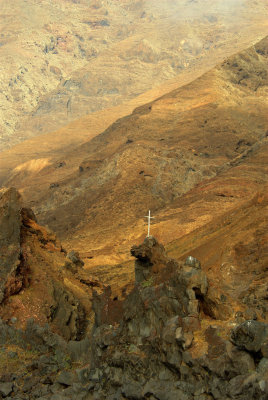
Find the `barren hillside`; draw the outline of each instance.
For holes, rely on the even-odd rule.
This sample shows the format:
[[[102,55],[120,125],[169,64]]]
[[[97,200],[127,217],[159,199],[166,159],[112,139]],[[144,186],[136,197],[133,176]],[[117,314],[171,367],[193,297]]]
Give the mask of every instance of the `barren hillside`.
[[[4,149],[31,136],[52,131],[81,116],[122,103],[178,75],[191,72],[195,78],[198,72],[207,70],[227,56],[252,44],[263,36],[267,28],[267,3],[263,0],[253,2],[245,1],[198,1],[120,1],[96,0],[89,2],[85,0],[73,1],[65,0],[47,1],[19,0],[8,2],[0,0],[0,55],[1,59],[0,74],[0,147]]]

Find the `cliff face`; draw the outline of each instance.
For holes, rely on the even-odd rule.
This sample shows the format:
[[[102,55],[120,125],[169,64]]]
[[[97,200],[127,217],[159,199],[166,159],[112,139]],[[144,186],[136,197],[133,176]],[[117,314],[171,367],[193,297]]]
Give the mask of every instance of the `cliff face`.
[[[21,214],[18,205],[19,199],[20,197],[18,193],[14,188],[8,191],[1,190],[0,207],[0,252],[1,267],[0,272],[0,302],[1,302],[10,295],[20,291],[27,283],[27,272],[24,264],[25,262],[21,250]]]
[[[53,329],[67,339],[76,339],[84,336],[88,324],[85,317],[87,311],[90,319],[90,305],[91,291],[90,286],[95,284],[88,278],[84,278],[84,284],[80,282],[83,278],[83,263],[75,252],[70,252],[67,256],[56,236],[38,224],[32,210],[23,208],[21,197],[15,188],[10,189],[2,189],[0,195],[0,228],[1,232],[0,241],[0,316],[7,321],[13,320],[16,327],[24,327],[28,318],[32,318],[41,325],[48,323]],[[84,301],[80,299],[85,297],[85,292],[89,299]]]

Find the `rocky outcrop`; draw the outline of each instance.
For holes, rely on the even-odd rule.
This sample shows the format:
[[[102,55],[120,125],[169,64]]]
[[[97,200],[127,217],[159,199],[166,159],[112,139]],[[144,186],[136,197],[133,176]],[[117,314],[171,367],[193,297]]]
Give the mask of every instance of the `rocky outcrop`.
[[[161,268],[165,266],[165,262],[166,258],[164,247],[156,241],[155,237],[147,237],[142,245],[138,246],[133,246],[131,250],[131,255],[136,258],[135,265],[135,279],[136,285],[146,280],[153,279],[153,277]]]
[[[51,331],[48,325],[42,327],[30,319],[23,330],[16,329],[14,321],[7,324],[0,320],[0,392],[3,398],[33,399],[78,400],[138,400],[146,399],[155,400],[266,400],[268,395],[268,356],[267,352],[268,332],[268,324],[261,321],[250,319],[241,323],[233,319],[228,321],[212,319],[204,312],[204,304],[208,302],[210,285],[199,261],[190,255],[183,263],[167,258],[164,247],[153,237],[149,237],[139,246],[132,246],[131,253],[136,259],[136,283],[129,295],[119,300],[112,292],[111,288],[106,287],[101,294],[94,293],[93,306],[95,313],[95,324],[91,334],[80,340],[67,340]],[[11,357],[13,364],[7,362]],[[1,365],[5,365],[5,374]],[[12,370],[15,365],[16,371]]]
[[[243,323],[237,327],[232,331],[231,339],[234,344],[239,348],[243,350],[246,350],[252,353],[259,354],[260,356],[268,358],[268,324],[252,320],[250,320]]]
[[[27,278],[28,272],[26,262],[25,250],[22,241],[21,233],[22,219],[21,201],[19,193],[13,188],[6,190],[1,190],[0,193],[0,272],[0,303],[11,295],[19,292],[27,283]]]
[[[94,304],[96,315],[95,326],[92,335],[91,369],[89,375],[89,379],[99,399],[182,399],[187,400],[266,399],[268,394],[267,375],[267,334],[268,324],[257,321],[248,321],[239,326],[232,321],[222,323],[209,317],[204,311],[204,305],[207,301],[209,284],[198,260],[188,256],[184,263],[169,259],[166,255],[163,247],[153,236],[145,239],[144,243],[131,249],[131,253],[135,258],[136,286],[119,307],[116,300],[110,297],[111,294],[107,288],[105,295],[99,296],[95,295]],[[116,314],[118,318],[114,321],[109,317]],[[121,308],[121,315],[113,310]]]
[[[53,330],[68,340],[82,339],[85,335],[88,323],[87,319],[90,315],[90,310],[87,310],[88,316],[86,316],[85,303],[82,299],[86,296],[91,297],[91,287],[83,283],[83,262],[75,250],[67,254],[54,234],[38,224],[35,216],[31,209],[24,208],[20,194],[13,188],[0,190],[0,316],[6,321],[15,320],[17,328],[26,326],[28,318],[32,318],[41,325],[48,323]]]

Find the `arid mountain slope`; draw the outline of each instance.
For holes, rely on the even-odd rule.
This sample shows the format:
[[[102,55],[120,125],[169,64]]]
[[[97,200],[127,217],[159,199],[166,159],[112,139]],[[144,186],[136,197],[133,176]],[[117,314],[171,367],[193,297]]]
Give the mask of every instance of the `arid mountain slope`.
[[[134,109],[154,100],[175,89],[188,83],[202,75],[202,70],[193,72],[191,71],[184,71],[178,76],[151,90],[140,95],[129,101],[117,106],[92,113],[70,123],[59,130],[40,135],[24,141],[2,152],[0,159],[0,186],[5,182],[16,167],[23,170],[28,170],[32,173],[41,169],[46,165],[52,164],[62,159],[67,152],[74,156],[72,150],[85,143],[105,130],[116,120],[132,113]],[[58,170],[60,174],[61,178],[70,174],[73,170],[73,156],[72,158],[72,163],[67,163],[64,169]],[[86,153],[78,151],[76,159],[80,160],[84,158]]]
[[[104,132],[90,141],[64,155],[60,161],[66,163],[61,165],[56,163],[47,165],[35,173],[25,171],[25,166],[17,167],[6,184],[14,185],[22,190],[27,202],[33,206],[41,221],[56,230],[66,245],[79,250],[90,266],[127,260],[129,245],[135,240],[140,240],[145,232],[144,213],[150,208],[156,217],[152,232],[166,244],[210,222],[216,217],[241,206],[259,193],[263,192],[266,181],[267,91],[267,38],[251,48],[230,58],[195,81],[137,109],[129,116],[117,121]]]
[[[223,3],[219,0],[193,1],[172,1],[160,2],[153,0],[147,1],[129,0],[121,1],[95,0],[91,2],[84,0],[75,1],[61,0],[53,1],[43,0],[39,2],[17,0],[12,3],[0,0],[1,29],[0,52],[1,59],[0,130],[1,150],[30,136],[54,130],[83,115],[122,103],[179,74],[185,70],[194,72],[207,70],[227,56],[250,45],[264,36],[267,28],[267,3],[263,0],[253,2],[228,0]]]
[[[225,296],[224,306],[219,308],[214,318],[226,318],[235,310],[245,311],[248,307],[262,318],[266,318],[267,314],[260,305],[266,303],[267,295],[268,235],[268,208],[267,185],[263,184],[263,192],[261,182],[257,177],[259,185],[254,182],[254,175],[251,170],[251,178],[248,169],[241,165],[240,171],[224,174],[213,182],[201,185],[187,197],[188,207],[184,206],[188,214],[197,207],[196,201],[198,194],[202,202],[207,204],[211,214],[210,222],[202,225],[188,234],[169,244],[169,255],[183,259],[190,254],[202,260],[202,264],[210,282],[213,282],[210,291],[212,301],[211,305],[216,304],[221,305],[221,296]],[[255,168],[255,180],[257,176],[258,163],[256,158],[267,164],[267,155],[264,159],[267,146],[262,151],[256,154],[254,167],[254,158],[250,160],[251,169]],[[217,200],[217,197],[226,197],[225,201]],[[239,197],[240,203],[237,198],[232,202],[230,197]],[[242,185],[247,185],[247,188],[242,189]],[[260,301],[257,306],[256,297]],[[233,192],[231,186],[236,187]],[[166,224],[163,218],[161,223]],[[244,305],[242,310],[241,300]],[[221,212],[216,208],[222,208]],[[187,225],[183,221],[182,226]],[[205,190],[206,194],[201,195]]]
[[[155,218],[150,232],[165,243],[169,256],[184,260],[189,254],[201,260],[203,268],[213,286],[212,296],[215,303],[220,304],[220,295],[223,294],[228,297],[228,301],[235,309],[237,301],[247,294],[250,299],[248,305],[254,308],[254,296],[265,299],[267,295],[267,281],[266,272],[268,263],[267,234],[268,229],[267,168],[267,157],[268,145],[266,144],[243,162],[226,170],[215,177],[204,181],[184,195],[153,214]],[[90,266],[90,273],[106,284],[111,284],[115,291],[130,279],[133,281],[134,277],[132,273],[133,267],[131,261],[122,262],[118,265],[110,266],[101,266],[105,261],[111,263],[115,262],[106,249],[96,250],[86,254],[96,257],[85,262]],[[131,235],[137,244],[146,234],[146,228],[140,218],[137,223],[129,229],[125,228],[126,235],[119,237],[117,248],[117,258],[118,262],[127,258],[127,253],[125,245]],[[220,313],[227,315],[231,311],[223,307]],[[139,240],[134,237],[135,233],[141,236]]]

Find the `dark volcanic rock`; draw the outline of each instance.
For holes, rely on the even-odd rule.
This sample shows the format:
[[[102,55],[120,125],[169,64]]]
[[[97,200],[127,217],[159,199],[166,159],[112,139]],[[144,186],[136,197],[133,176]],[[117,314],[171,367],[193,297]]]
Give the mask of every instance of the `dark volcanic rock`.
[[[165,251],[164,246],[159,243],[153,236],[145,238],[144,242],[138,246],[133,246],[131,249],[131,255],[136,258],[135,263],[135,281],[136,285],[140,285],[143,287],[150,287],[164,282],[168,280],[177,271],[183,268],[183,263],[178,263],[178,262],[167,257]],[[195,275],[196,271],[192,268],[189,268],[189,273]]]
[[[73,273],[75,274],[84,266],[84,262],[81,259],[78,252],[76,252],[72,250],[72,251],[67,254],[67,260],[65,263],[64,267],[69,270]]]
[[[135,265],[135,278],[136,284],[138,284],[145,280],[150,279],[155,271],[153,268],[156,264],[161,267],[161,263],[166,260],[165,251],[164,247],[156,241],[155,237],[147,237],[144,241],[144,243],[138,246],[133,246],[131,250],[131,255],[136,258]]]
[[[18,293],[22,289],[26,282],[25,279],[25,274],[28,270],[25,266],[24,254],[21,248],[21,197],[15,188],[5,190],[5,189],[0,190],[0,303],[12,294]]]
[[[3,347],[0,357],[9,353],[8,348],[16,346],[16,354],[26,351],[34,351],[34,359],[26,364],[26,371],[20,373],[0,375],[0,392],[4,398],[11,395],[16,395],[18,399],[65,399],[88,400],[125,399],[140,400],[144,399],[175,400],[267,400],[268,391],[267,324],[254,320],[247,321],[234,327],[235,322],[217,321],[204,313],[204,305],[207,301],[209,283],[199,261],[180,263],[170,259],[166,256],[164,247],[151,237],[146,239],[142,245],[132,248],[132,253],[136,258],[139,272],[135,287],[124,300],[113,299],[111,287],[106,287],[101,294],[94,293],[93,304],[95,315],[95,323],[91,336],[80,340],[66,341],[70,336],[68,332],[61,332],[65,338],[51,332],[48,325],[42,327],[36,324],[33,319],[29,320],[25,330],[17,330],[13,324],[8,325],[0,320],[0,343]],[[66,303],[65,294],[59,290],[57,295],[62,321],[71,321],[79,310],[74,298],[68,298],[73,307]],[[14,360],[20,361],[16,356]]]
[[[264,357],[266,357],[268,352],[268,324],[260,322],[253,320],[248,320],[235,328],[232,332],[231,339],[234,344],[240,348],[248,351],[256,353],[260,351],[262,352]]]
[[[266,345],[266,325],[255,321],[250,321],[253,325],[249,330],[239,326],[234,329],[232,335],[232,344],[227,338],[227,329],[211,322],[204,312],[208,294],[208,281],[198,260],[188,258],[184,264],[168,259],[163,248],[154,237],[145,238],[144,244],[131,248],[131,253],[135,258],[136,286],[121,304],[121,319],[118,312],[115,320],[107,317],[117,313],[112,309],[118,307],[111,299],[111,290],[107,288],[103,295],[94,295],[94,309],[96,314],[95,327],[92,334],[92,347],[91,372],[88,379],[94,386],[94,394],[98,393],[100,399],[142,399],[146,398],[165,400],[182,399],[189,400],[266,399],[266,390],[267,366],[264,358],[261,360],[249,351],[261,352]]]
[[[57,378],[56,382],[57,382],[65,386],[70,386],[72,385],[74,380],[74,376],[71,372],[67,371],[64,371],[60,373],[60,374]]]
[[[188,256],[185,261],[185,265],[187,265],[192,266],[196,268],[200,268],[201,267],[200,264],[199,260],[198,260],[195,258],[191,256]]]
[[[87,323],[84,307],[77,293],[68,288],[73,285],[71,281],[81,284],[72,272],[63,270],[62,265],[70,264],[75,273],[84,265],[77,252],[70,252],[67,258],[60,243],[54,234],[37,223],[36,218],[31,209],[23,208],[20,194],[14,189],[0,189],[0,316],[5,320],[19,327],[25,326],[26,320],[32,317],[41,324],[50,323],[55,332],[60,333],[66,340],[75,340],[82,339],[85,334]],[[65,286],[65,277],[68,282]]]
[[[80,337],[84,335],[80,332],[84,332],[85,324],[85,314],[84,310],[78,300],[74,296],[73,294],[57,283],[53,283],[53,296],[55,300],[55,303],[51,311],[51,318],[53,322],[60,328],[61,334],[64,338],[68,340],[82,338]]]
[[[82,267],[84,266],[84,262],[81,259],[78,252],[76,252],[72,250],[71,252],[67,254],[67,258],[71,260],[73,264],[74,263],[77,267]]]

